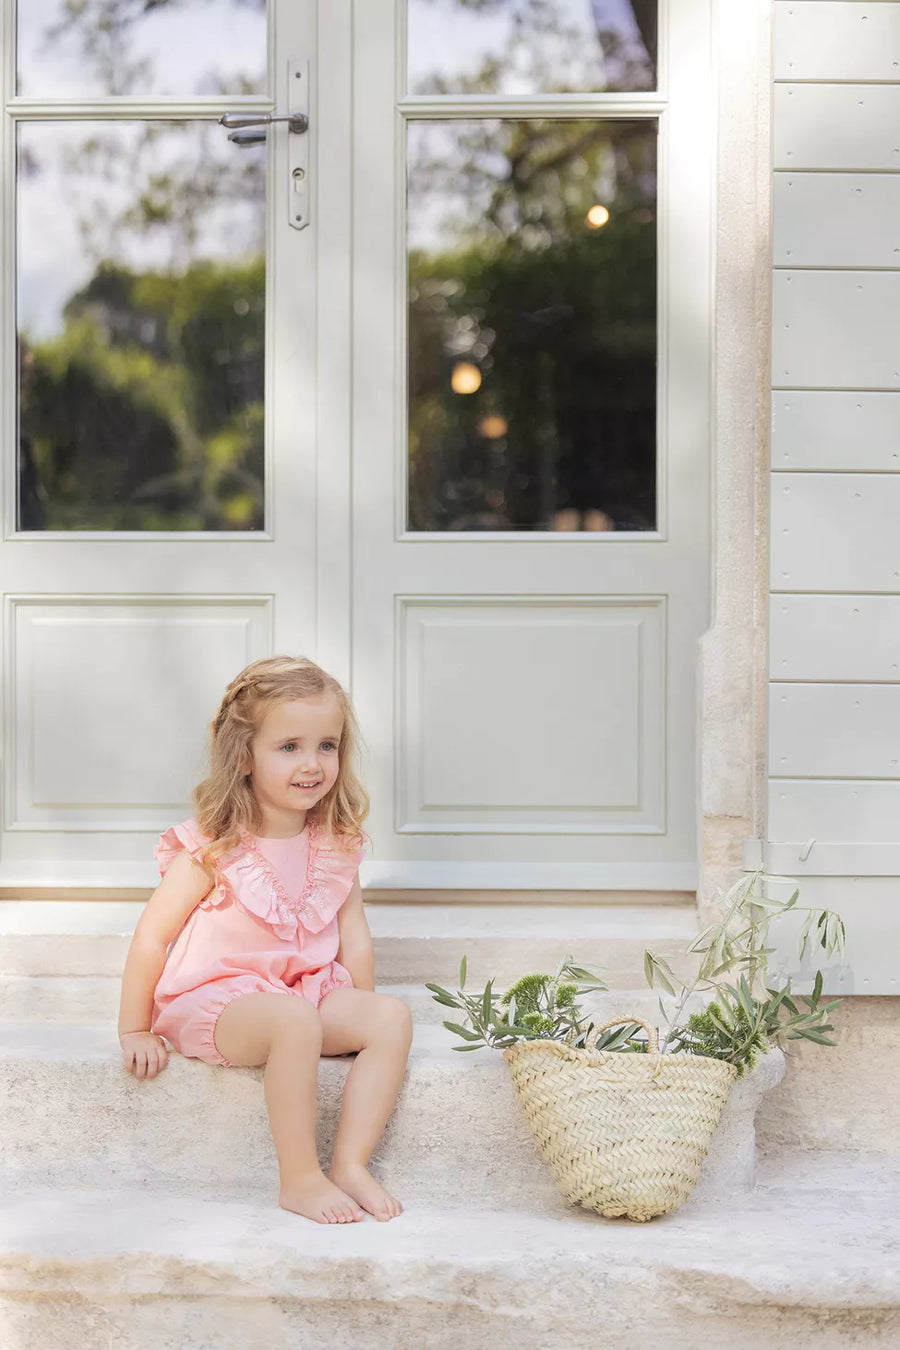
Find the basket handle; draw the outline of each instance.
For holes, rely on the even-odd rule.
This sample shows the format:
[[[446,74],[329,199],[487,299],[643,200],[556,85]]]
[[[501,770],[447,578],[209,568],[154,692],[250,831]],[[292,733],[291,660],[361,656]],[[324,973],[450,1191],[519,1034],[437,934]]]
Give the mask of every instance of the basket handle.
[[[597,1028],[592,1027],[589,1035],[594,1038],[614,1026],[631,1022],[645,1029],[648,1035],[648,1048],[647,1053],[656,1053],[658,1049],[658,1037],[657,1030],[649,1025],[645,1020],[635,1016],[620,1016],[609,1021]],[[584,1049],[593,1049],[586,1043]]]

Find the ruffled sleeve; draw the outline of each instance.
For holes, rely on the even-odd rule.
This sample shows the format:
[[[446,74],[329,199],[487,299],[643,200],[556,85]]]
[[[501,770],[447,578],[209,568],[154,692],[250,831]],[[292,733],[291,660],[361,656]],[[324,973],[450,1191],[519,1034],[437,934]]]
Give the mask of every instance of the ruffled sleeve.
[[[211,840],[201,830],[195,819],[190,819],[169,829],[163,833],[154,849],[154,855],[157,860],[161,877],[165,875],[175,856],[182,851],[186,851],[197,861],[206,864],[204,849]],[[200,902],[200,907],[208,909],[219,906],[232,899],[230,888],[218,868],[214,868],[215,882],[209,893]]]

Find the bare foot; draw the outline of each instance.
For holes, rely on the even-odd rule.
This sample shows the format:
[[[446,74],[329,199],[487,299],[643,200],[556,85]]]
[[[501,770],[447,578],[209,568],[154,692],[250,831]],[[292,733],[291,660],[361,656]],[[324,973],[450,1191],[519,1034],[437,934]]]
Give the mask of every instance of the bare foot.
[[[364,1213],[350,1197],[320,1171],[297,1176],[289,1183],[282,1185],[279,1198],[279,1207],[322,1223],[343,1223],[363,1220]]]
[[[368,1212],[380,1221],[387,1221],[403,1212],[403,1205],[383,1188],[370,1174],[363,1164],[352,1164],[333,1165],[328,1176]]]

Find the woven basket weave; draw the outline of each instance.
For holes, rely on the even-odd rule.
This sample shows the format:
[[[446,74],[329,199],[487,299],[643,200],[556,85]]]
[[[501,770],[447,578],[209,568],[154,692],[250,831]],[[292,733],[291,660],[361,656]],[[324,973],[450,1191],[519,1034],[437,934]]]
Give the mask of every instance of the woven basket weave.
[[[576,1048],[555,1040],[520,1041],[502,1051],[539,1152],[564,1198],[607,1217],[625,1216],[639,1222],[677,1209],[693,1188],[737,1072],[733,1064],[685,1052],[659,1054],[656,1031],[637,1017],[618,1018],[591,1032],[592,1038],[622,1022],[635,1022],[648,1032],[648,1053],[629,1053]]]

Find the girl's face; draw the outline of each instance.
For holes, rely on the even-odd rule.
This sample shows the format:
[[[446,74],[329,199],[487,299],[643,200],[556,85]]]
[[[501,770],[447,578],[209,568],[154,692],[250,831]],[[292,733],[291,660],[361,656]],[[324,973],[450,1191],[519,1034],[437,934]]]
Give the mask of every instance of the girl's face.
[[[262,814],[261,832],[286,836],[300,833],[305,825],[307,811],[330,791],[337,779],[339,768],[339,748],[344,719],[339,704],[333,694],[319,698],[307,698],[279,702],[269,709],[251,741],[251,785]]]

